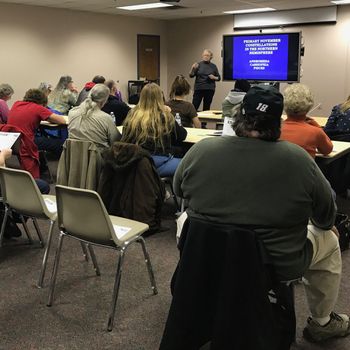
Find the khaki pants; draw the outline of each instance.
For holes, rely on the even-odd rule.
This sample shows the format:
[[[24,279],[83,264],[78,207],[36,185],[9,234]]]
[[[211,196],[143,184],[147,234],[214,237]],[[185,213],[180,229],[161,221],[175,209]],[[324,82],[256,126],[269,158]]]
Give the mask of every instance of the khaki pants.
[[[318,318],[327,317],[334,309],[337,300],[341,277],[342,263],[340,249],[338,239],[332,231],[326,231],[319,229],[312,225],[308,225],[308,239],[312,242],[313,248],[313,254],[312,261],[308,269],[304,275],[304,283],[310,311],[312,316]]]

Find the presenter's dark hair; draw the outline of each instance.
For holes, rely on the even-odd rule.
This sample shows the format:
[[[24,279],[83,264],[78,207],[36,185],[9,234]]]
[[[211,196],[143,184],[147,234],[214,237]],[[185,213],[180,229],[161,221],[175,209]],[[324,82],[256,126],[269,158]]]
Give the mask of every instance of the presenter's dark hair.
[[[45,93],[42,90],[38,89],[29,89],[25,94],[24,98],[23,99],[24,102],[31,102],[35,103],[39,105],[46,106],[47,104],[47,97]]]
[[[249,134],[253,131],[258,132],[258,138],[267,141],[276,141],[280,138],[281,130],[281,119],[274,116],[262,113],[258,113],[249,115],[247,114],[243,115],[241,109],[236,116],[232,127],[238,137],[249,137]]]
[[[178,75],[173,82],[171,88],[169,96],[171,100],[175,98],[175,96],[180,96],[187,95],[190,93],[191,87],[189,83],[183,75]]]

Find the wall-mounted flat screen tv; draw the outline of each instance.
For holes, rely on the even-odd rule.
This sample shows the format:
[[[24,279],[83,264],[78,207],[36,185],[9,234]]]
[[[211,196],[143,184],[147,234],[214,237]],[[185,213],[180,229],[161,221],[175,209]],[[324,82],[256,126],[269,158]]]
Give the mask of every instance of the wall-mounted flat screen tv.
[[[223,36],[223,79],[230,81],[240,79],[245,79],[251,81],[268,81],[291,82],[298,82],[300,79],[300,52],[301,32],[293,32],[291,33],[284,33],[236,34]]]

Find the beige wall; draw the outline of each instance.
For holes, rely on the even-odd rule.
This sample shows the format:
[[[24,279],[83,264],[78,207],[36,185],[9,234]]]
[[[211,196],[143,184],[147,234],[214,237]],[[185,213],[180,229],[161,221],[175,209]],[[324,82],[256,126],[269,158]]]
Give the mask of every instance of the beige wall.
[[[153,34],[161,36],[161,71],[160,77],[162,87],[167,88],[167,42],[165,36],[165,25],[164,21],[98,14],[39,7],[0,4],[0,24],[1,42],[0,65],[0,82],[8,82],[15,88],[15,94],[11,102],[22,98],[26,90],[31,87],[37,87],[41,81],[48,81],[55,85],[60,76],[67,74],[71,75],[79,89],[96,74],[101,74],[108,78],[119,80],[123,96],[127,97],[127,81],[137,79],[137,34]]]
[[[0,4],[0,30],[1,36],[0,73],[0,82],[9,82],[15,89],[14,100],[22,98],[27,88],[37,86],[39,82],[45,80],[55,84],[61,74],[71,74],[79,88],[95,74],[100,74],[120,81],[121,90],[126,99],[127,80],[137,79],[137,34],[156,34],[161,36],[161,85],[165,93],[176,75],[181,74],[187,75],[192,63],[199,60],[203,48],[211,48],[214,53],[214,61],[221,72],[221,47],[222,35],[233,33],[233,17],[229,15],[217,17],[165,21],[145,19],[134,17],[105,15],[49,8]],[[316,104],[321,102],[321,107],[314,111],[313,115],[328,115],[331,107],[345,99],[350,93],[350,6],[340,6],[338,10],[338,21],[336,25],[317,25],[289,28],[285,30],[302,30],[305,44],[305,54],[302,65],[303,73],[301,82],[308,84],[314,92]],[[222,101],[233,84],[229,82],[219,82],[212,107],[220,110]]]
[[[295,31],[302,30],[305,44],[305,55],[302,61],[303,76],[300,81],[310,86],[315,96],[315,104],[321,103],[321,107],[311,114],[328,116],[332,106],[343,101],[350,93],[350,47],[350,6],[339,6],[338,11],[338,20],[336,25],[313,25],[287,28],[286,31]],[[192,63],[199,60],[203,48],[211,48],[215,54],[213,60],[221,72],[221,48],[222,34],[233,34],[233,16],[223,16],[189,20],[185,19],[169,22],[167,37],[170,44],[168,48],[168,77],[169,85],[176,74],[187,75]],[[212,108],[221,109],[221,103],[233,83],[225,82],[219,82],[217,86]],[[286,85],[282,83],[282,92]]]

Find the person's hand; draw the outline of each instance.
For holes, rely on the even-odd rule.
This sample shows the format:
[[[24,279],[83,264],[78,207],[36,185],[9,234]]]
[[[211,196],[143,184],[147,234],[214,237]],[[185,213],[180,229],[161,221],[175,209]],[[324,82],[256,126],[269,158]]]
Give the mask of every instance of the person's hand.
[[[208,76],[211,80],[215,80],[218,78],[212,74],[209,74]]]
[[[5,160],[11,157],[12,153],[12,150],[10,149],[3,149],[2,151],[1,149],[1,154],[2,154]]]
[[[196,61],[192,66],[192,70],[196,69],[200,66],[199,65]]]
[[[165,111],[171,113],[171,108],[167,105],[164,106]]]
[[[338,238],[338,240],[340,236],[339,233],[338,228],[337,230],[336,226],[334,226],[331,228],[331,232],[332,230]]]

